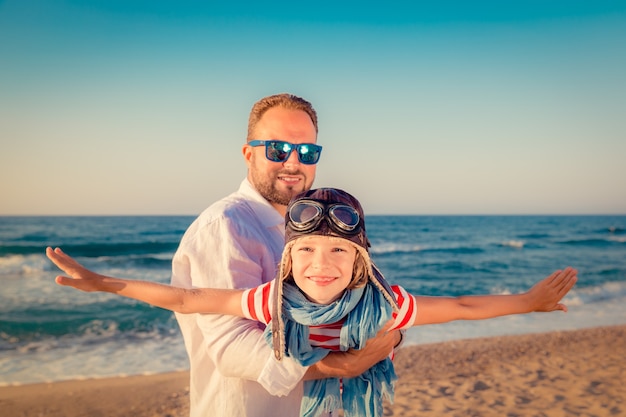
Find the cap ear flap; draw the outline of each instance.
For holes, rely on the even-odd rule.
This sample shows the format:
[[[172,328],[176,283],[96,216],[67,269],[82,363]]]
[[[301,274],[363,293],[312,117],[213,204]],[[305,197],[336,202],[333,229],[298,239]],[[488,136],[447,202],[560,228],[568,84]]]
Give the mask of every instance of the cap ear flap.
[[[271,314],[272,314],[271,328],[272,332],[272,343],[275,357],[278,361],[282,360],[284,349],[284,338],[283,334],[284,330],[284,325],[281,312],[282,312],[282,279],[276,279],[272,296],[273,302]]]
[[[284,249],[279,267],[279,271],[274,283],[274,290],[272,296],[273,302],[271,306],[271,313],[272,319],[270,324],[272,332],[272,342],[275,358],[280,361],[283,357],[285,349],[285,327],[282,312],[283,286],[284,281],[291,275],[291,267],[292,263],[291,254],[291,249],[295,242],[287,242]]]
[[[380,291],[391,306],[394,312],[399,312],[399,307],[394,292],[382,273],[372,261],[366,249],[358,245],[354,244],[357,250],[357,259],[355,259],[354,270],[353,272],[354,276],[349,288],[357,288],[363,285],[369,281]],[[358,281],[354,278],[359,275],[365,278],[363,282]]]
[[[387,281],[384,277],[382,273],[375,264],[371,261],[372,271],[372,281],[376,287],[380,290],[383,295],[391,305],[395,312],[399,312],[399,307],[393,291]]]
[[[295,242],[295,240],[289,243],[289,249],[287,252],[287,247],[285,248],[285,252],[283,256],[283,260],[281,268],[279,272],[279,279],[282,281],[286,280],[290,276],[292,275],[292,265],[291,248]]]

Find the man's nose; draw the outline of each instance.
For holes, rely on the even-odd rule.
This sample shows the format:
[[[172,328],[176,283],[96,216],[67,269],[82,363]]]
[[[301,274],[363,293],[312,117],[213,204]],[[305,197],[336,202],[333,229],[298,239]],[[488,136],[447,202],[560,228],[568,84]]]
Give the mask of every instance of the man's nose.
[[[283,163],[286,168],[292,167],[296,167],[300,165],[300,162],[298,157],[298,153],[296,149],[294,149],[291,153],[287,160]]]

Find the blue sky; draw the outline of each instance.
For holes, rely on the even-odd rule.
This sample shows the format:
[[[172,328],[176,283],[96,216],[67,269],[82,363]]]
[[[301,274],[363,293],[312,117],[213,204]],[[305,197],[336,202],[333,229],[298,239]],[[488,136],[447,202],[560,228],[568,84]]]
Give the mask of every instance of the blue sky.
[[[261,96],[288,91],[312,101],[320,117],[319,143],[325,146],[315,185],[341,187],[358,196],[369,214],[541,214],[626,213],[626,1],[510,1],[346,2],[249,2],[70,1],[0,0],[0,215],[69,214],[195,214],[236,188],[246,173],[240,149],[244,142],[249,109]]]

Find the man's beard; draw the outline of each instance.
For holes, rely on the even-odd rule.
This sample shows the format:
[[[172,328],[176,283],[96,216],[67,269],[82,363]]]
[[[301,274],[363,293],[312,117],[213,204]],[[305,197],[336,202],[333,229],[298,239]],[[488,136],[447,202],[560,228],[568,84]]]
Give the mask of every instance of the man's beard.
[[[298,171],[294,172],[283,172],[277,173],[275,177],[271,178],[255,178],[255,183],[254,185],[259,193],[267,200],[271,203],[287,206],[293,196],[294,196],[305,190],[305,185],[296,189],[293,187],[289,187],[284,191],[277,190],[275,186],[275,182],[280,175],[302,175],[302,173]]]

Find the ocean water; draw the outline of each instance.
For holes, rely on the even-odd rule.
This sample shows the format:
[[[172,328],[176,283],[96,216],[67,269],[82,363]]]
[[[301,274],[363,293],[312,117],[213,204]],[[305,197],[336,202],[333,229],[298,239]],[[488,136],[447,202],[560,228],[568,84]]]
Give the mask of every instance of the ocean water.
[[[45,246],[59,246],[86,266],[106,274],[169,283],[171,259],[184,232],[194,218],[187,216],[146,217],[0,217],[0,386],[60,380],[156,373],[188,369],[188,361],[180,333],[172,313],[142,303],[108,294],[84,293],[56,285],[53,278],[60,272],[44,255]],[[570,312],[537,313],[479,321],[466,321],[412,328],[407,335],[406,344],[416,344],[485,336],[564,330],[626,323],[626,216],[369,216],[367,220],[373,258],[390,282],[400,284],[413,293],[424,295],[501,294],[525,291],[535,282],[557,269],[570,265],[579,269],[579,282],[565,299]]]

